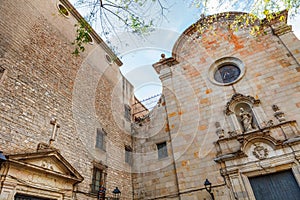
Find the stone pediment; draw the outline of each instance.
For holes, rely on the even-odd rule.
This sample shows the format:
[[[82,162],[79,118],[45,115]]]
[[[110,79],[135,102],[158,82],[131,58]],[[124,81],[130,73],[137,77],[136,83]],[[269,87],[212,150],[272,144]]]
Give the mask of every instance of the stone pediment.
[[[42,173],[51,174],[59,177],[65,179],[73,180],[75,182],[80,182],[84,179],[83,178],[72,166],[68,161],[64,159],[62,155],[56,150],[49,149],[48,151],[44,151],[31,153],[19,154],[9,155],[9,162],[13,164],[19,165],[30,170],[40,171]]]

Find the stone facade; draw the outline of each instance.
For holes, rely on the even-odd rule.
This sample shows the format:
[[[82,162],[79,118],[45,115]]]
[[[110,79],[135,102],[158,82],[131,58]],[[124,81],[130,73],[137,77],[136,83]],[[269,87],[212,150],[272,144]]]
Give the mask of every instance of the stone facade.
[[[300,120],[300,75],[300,42],[295,36],[286,22],[275,20],[268,24],[267,34],[259,37],[250,36],[248,28],[233,33],[227,29],[226,21],[230,23],[231,18],[220,20],[223,15],[219,15],[213,24],[214,32],[206,31],[199,33],[196,26],[206,19],[201,19],[182,34],[173,48],[173,56],[169,59],[164,57],[153,66],[159,75],[163,85],[163,93],[156,107],[144,116],[139,116],[136,122],[130,114],[130,106],[136,102],[139,110],[143,106],[133,98],[133,87],[120,73],[118,68],[123,64],[93,30],[89,33],[92,41],[85,45],[86,50],[78,56],[73,55],[74,48],[72,44],[76,31],[75,25],[82,17],[67,0],[52,0],[48,1],[30,0],[3,0],[0,4],[0,147],[7,160],[1,164],[0,200],[11,200],[20,195],[24,195],[61,200],[66,199],[97,199],[97,194],[91,192],[95,168],[101,171],[101,181],[106,188],[107,197],[111,197],[114,188],[118,187],[122,193],[121,199],[183,199],[188,200],[211,199],[210,194],[205,190],[204,181],[209,178],[215,199],[255,199],[255,193],[249,179],[257,176],[289,170],[300,184],[300,141],[298,124]],[[227,13],[232,17],[243,13]],[[230,71],[221,72],[223,67]],[[221,75],[215,75],[218,70]]]
[[[296,180],[300,183],[299,148],[299,129],[297,123],[300,119],[299,110],[299,81],[300,43],[286,23],[276,19],[270,23],[266,29],[267,35],[255,37],[250,35],[250,30],[246,28],[235,32],[228,31],[226,22],[243,13],[228,13],[229,17],[224,21],[225,14],[218,15],[213,24],[214,30],[201,33],[196,28],[206,19],[201,19],[194,25],[187,29],[177,41],[173,49],[173,58],[163,58],[153,66],[159,75],[163,85],[163,103],[156,109],[152,111],[154,118],[140,126],[135,127],[134,140],[136,151],[135,166],[138,173],[134,177],[134,199],[211,199],[210,194],[205,190],[204,183],[207,178],[213,185],[212,192],[216,199],[255,199],[249,180],[250,178],[265,174],[270,174],[284,170],[291,170]],[[217,82],[215,73],[222,67],[233,69],[232,64],[239,67],[238,76],[234,81],[227,80],[224,73],[224,83]],[[158,159],[156,144],[166,140],[168,152],[168,158]],[[235,72],[227,71],[232,78]],[[286,11],[282,13],[286,18]],[[248,116],[242,116],[247,112]]]

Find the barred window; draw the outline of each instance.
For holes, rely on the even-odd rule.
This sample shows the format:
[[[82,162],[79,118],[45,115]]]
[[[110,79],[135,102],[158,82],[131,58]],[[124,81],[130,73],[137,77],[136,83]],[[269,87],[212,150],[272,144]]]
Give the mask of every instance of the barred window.
[[[107,149],[105,147],[105,137],[106,135],[103,129],[101,128],[97,128],[96,143],[96,148],[98,148],[103,150]]]
[[[162,142],[162,143],[157,144],[158,154],[158,159],[162,159],[163,158],[168,157],[167,145],[166,142]]]
[[[100,169],[96,167],[94,167],[93,171],[93,175],[91,188],[91,192],[95,194],[98,193],[100,187],[102,183],[102,177],[103,171]]]

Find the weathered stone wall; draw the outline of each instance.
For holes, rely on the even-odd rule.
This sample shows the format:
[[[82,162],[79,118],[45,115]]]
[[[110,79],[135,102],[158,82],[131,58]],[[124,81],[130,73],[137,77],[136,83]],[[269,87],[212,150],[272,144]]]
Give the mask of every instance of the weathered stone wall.
[[[140,183],[140,179],[150,181],[154,177],[160,177],[155,189],[155,196],[148,196],[144,199],[163,196],[170,199],[169,194],[173,194],[174,188],[178,187],[182,199],[205,199],[210,198],[203,185],[206,178],[214,185],[213,191],[216,199],[235,199],[230,188],[226,184],[220,173],[221,165],[213,161],[218,154],[214,144],[218,139],[216,132],[215,122],[219,122],[226,133],[233,130],[230,119],[226,117],[224,111],[226,104],[235,93],[249,95],[261,100],[260,106],[261,110],[260,117],[265,120],[276,120],[273,115],[272,104],[278,105],[285,114],[287,119],[300,121],[300,112],[299,99],[300,95],[299,84],[300,79],[299,72],[299,56],[300,42],[288,29],[280,35],[274,35],[270,28],[267,35],[256,37],[251,36],[248,30],[242,30],[233,33],[225,28],[219,28],[213,33],[207,31],[202,34],[192,30],[197,26],[191,26],[179,39],[173,50],[173,55],[177,62],[166,60],[153,65],[160,74],[163,85],[167,111],[168,126],[170,130],[169,147],[173,153],[175,162],[175,168],[177,173],[178,185],[169,188],[165,185],[174,183],[174,173],[167,173],[163,170],[157,170],[155,174],[143,173],[139,174],[134,178]],[[223,86],[214,84],[209,78],[210,67],[214,62],[223,57],[236,57],[244,63],[246,71],[242,79],[232,86]],[[155,137],[151,136],[146,138],[147,144],[143,146],[138,150],[145,153],[154,151],[148,147],[156,143],[156,138],[167,134],[162,128]],[[147,163],[156,163],[156,167],[164,164],[153,155],[147,162],[137,162],[138,167],[145,171],[153,168]],[[142,191],[147,194],[154,190],[154,186],[144,184],[143,187],[134,185],[135,195]],[[283,22],[280,26],[274,25],[275,32],[282,27],[287,27]],[[144,133],[143,128],[138,133]],[[174,170],[165,168],[170,172]]]
[[[173,156],[170,140],[170,136],[168,124],[166,118],[166,107],[162,96],[160,103],[149,113],[149,117],[138,123],[134,124],[133,129],[134,157],[132,170],[133,174],[134,199],[149,199],[163,197],[176,197],[177,193],[176,181],[177,181],[175,169],[172,154]],[[166,141],[167,145],[168,157],[158,159],[157,144],[161,143]]]
[[[0,86],[0,145],[4,155],[35,151],[39,142],[48,143],[52,132],[51,118],[56,118],[60,125],[57,137],[53,144],[84,178],[83,182],[78,185],[76,190],[82,192],[77,194],[77,199],[95,199],[96,196],[90,195],[90,186],[92,179],[93,162],[107,166],[107,192],[109,196],[116,185],[122,192],[123,199],[132,199],[132,193],[130,167],[125,162],[124,153],[125,155],[124,145],[131,145],[130,122],[124,118],[124,104],[131,105],[133,90],[132,85],[120,74],[116,59],[112,62],[106,61],[106,55],[114,57],[113,53],[100,41],[94,38],[93,44],[87,44],[85,52],[77,56],[72,55],[74,48],[71,44],[75,37],[76,30],[74,25],[78,22],[70,12],[68,17],[63,16],[57,9],[58,0],[44,1],[32,0],[25,0],[17,1],[5,0],[0,2],[0,66],[5,69]],[[107,134],[106,141],[106,152],[95,148],[96,128],[103,128]]]

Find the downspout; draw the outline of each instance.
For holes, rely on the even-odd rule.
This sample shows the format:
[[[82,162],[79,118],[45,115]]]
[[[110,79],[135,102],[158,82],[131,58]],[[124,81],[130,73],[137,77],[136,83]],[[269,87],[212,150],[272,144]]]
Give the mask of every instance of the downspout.
[[[175,182],[177,190],[177,193],[179,200],[181,200],[179,186],[179,184],[177,170],[173,148],[171,136],[169,120],[168,115],[167,109],[167,105],[166,103],[164,94],[162,94],[163,102],[165,103],[164,108],[165,106],[166,118],[166,122],[168,127],[167,130],[170,140],[170,145],[171,151],[173,162],[174,169],[175,175]]]

